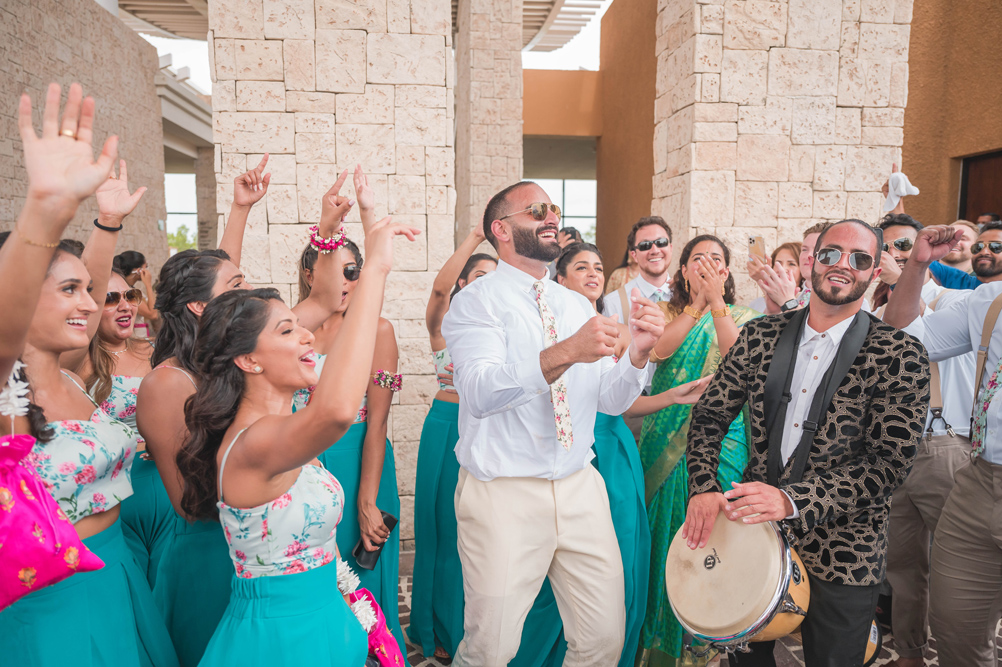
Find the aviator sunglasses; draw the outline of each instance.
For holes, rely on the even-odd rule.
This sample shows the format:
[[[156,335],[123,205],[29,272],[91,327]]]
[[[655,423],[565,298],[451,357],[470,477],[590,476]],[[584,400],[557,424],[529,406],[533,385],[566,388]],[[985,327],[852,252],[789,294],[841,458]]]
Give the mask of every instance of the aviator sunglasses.
[[[1002,254],[1002,242],[998,241],[984,242],[978,242],[972,244],[971,249],[972,254],[979,254],[987,245],[987,247],[991,253],[997,255]]]
[[[532,218],[537,221],[542,221],[546,219],[548,211],[552,211],[559,220],[562,215],[560,207],[555,204],[549,203],[534,203],[522,210],[514,212],[500,218],[502,220],[522,213],[529,212]]]
[[[109,308],[117,306],[123,298],[131,305],[138,305],[142,299],[142,291],[136,287],[123,292],[111,291],[107,292],[104,307]]]
[[[666,237],[661,237],[656,239],[642,241],[636,244],[635,249],[644,252],[649,251],[654,246],[661,248],[665,248],[671,243]]]
[[[345,279],[351,282],[357,281],[359,278],[361,269],[358,265],[354,264],[343,265],[343,275]]]
[[[840,250],[835,248],[825,248],[818,251],[815,255],[816,260],[823,265],[828,266],[833,266],[839,263],[840,259],[844,254],[848,254],[849,259],[848,261],[849,265],[852,269],[861,271],[870,269],[873,265],[873,257],[867,253],[861,252],[844,253]]]
[[[913,245],[913,241],[908,238],[900,238],[895,240],[890,244],[896,249],[903,252],[906,252],[912,249]],[[889,244],[884,243],[882,248],[885,253],[889,250]]]

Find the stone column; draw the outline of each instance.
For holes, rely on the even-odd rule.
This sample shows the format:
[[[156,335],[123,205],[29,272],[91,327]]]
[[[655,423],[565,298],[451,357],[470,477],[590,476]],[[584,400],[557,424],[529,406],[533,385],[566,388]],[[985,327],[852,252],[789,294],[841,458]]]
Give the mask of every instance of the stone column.
[[[394,398],[388,434],[394,444],[402,502],[401,533],[406,548],[413,535],[413,494],[417,449],[422,423],[436,389],[423,315],[434,274],[453,251],[454,215],[452,101],[453,80],[449,3],[436,0],[210,0],[209,10],[218,211],[229,211],[234,177],[257,163],[265,151],[270,152],[271,185],[266,199],[255,207],[248,223],[242,266],[252,284],[277,286],[289,303],[296,301],[297,261],[307,242],[309,226],[319,221],[321,197],[341,171],[361,163],[377,196],[377,213],[424,230],[415,244],[399,240],[383,313],[394,324],[400,352],[399,370],[404,374],[403,391]],[[349,215],[348,232],[361,248],[363,239],[357,209]],[[344,192],[354,196],[350,176]]]
[[[744,271],[748,235],[762,235],[770,249],[785,241],[800,241],[802,230],[819,221],[856,217],[875,224],[880,214],[880,188],[895,161],[900,164],[904,110],[907,101],[908,53],[912,0],[790,0],[776,3],[756,0],[669,0],[660,8],[657,26],[658,66],[652,212],[668,219],[676,233],[676,254],[687,239],[699,233],[717,233],[733,251],[731,265],[739,284],[739,302],[746,302],[758,294]]]
[[[456,186],[457,190],[456,229],[457,242],[465,238],[472,226],[481,223],[484,209],[490,198],[498,191],[522,178],[522,0],[458,0],[456,59]]]
[[[207,249],[216,248],[219,236],[217,211],[216,206],[216,182],[214,164],[215,151],[212,147],[198,148],[198,153],[195,164],[196,199],[197,217],[196,241],[198,249]]]

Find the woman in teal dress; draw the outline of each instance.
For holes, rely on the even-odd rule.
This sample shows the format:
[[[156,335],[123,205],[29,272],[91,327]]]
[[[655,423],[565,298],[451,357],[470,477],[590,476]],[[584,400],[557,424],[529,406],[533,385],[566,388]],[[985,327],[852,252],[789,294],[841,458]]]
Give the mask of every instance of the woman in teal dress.
[[[388,627],[405,653],[405,645],[399,621],[399,528],[388,531],[383,523],[381,511],[400,519],[400,506],[393,448],[387,436],[388,417],[393,393],[400,388],[397,372],[398,350],[392,324],[384,318],[379,318],[370,380],[353,424],[344,435],[317,457],[336,476],[345,493],[344,514],[337,531],[337,543],[343,558],[356,572],[363,587],[369,590],[383,611]],[[321,375],[328,366],[337,373],[343,356],[351,351],[335,348],[335,339],[344,323],[363,265],[360,251],[353,242],[349,241],[335,254],[343,267],[342,303],[315,333],[316,369]],[[374,570],[360,568],[351,552],[361,539],[368,552],[383,546]],[[303,409],[310,401],[310,389],[295,393],[293,410]],[[311,245],[303,252],[300,267],[313,266],[318,252]],[[301,298],[305,298],[312,292],[312,274],[301,275]]]
[[[729,270],[730,251],[720,239],[702,234],[688,241],[680,256],[680,267],[673,280],[673,293],[670,302],[660,304],[670,322],[651,356],[658,365],[653,378],[652,391],[658,393],[713,373],[736,339],[739,326],[761,314],[748,308],[734,305],[734,282]],[[641,635],[640,665],[653,666],[706,663],[687,653],[682,661],[682,629],[672,612],[667,598],[664,578],[667,553],[671,541],[685,519],[688,477],[684,457],[691,405],[673,405],[645,418],[641,433],[640,454],[644,477],[646,505],[652,540],[647,608]],[[742,477],[749,456],[745,417],[743,413],[731,426],[722,444],[718,477],[725,488]]]

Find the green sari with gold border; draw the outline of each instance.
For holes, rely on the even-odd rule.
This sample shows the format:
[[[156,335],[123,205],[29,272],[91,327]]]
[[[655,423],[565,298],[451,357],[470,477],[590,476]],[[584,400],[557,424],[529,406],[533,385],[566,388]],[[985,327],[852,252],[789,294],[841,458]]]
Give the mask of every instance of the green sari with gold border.
[[[688,495],[688,474],[684,456],[692,405],[672,405],[644,419],[639,447],[644,476],[647,510],[652,539],[650,580],[647,609],[641,635],[641,666],[706,664],[706,658],[695,662],[688,653],[681,661],[683,630],[671,610],[665,589],[665,566],[669,545],[685,519]],[[708,311],[695,325],[676,352],[658,365],[652,380],[652,394],[657,394],[715,372],[721,360],[713,319]],[[726,490],[733,481],[741,481],[749,457],[745,406],[740,416],[733,421],[722,445],[718,479]],[[738,327],[762,314],[747,307],[731,306],[731,314]]]

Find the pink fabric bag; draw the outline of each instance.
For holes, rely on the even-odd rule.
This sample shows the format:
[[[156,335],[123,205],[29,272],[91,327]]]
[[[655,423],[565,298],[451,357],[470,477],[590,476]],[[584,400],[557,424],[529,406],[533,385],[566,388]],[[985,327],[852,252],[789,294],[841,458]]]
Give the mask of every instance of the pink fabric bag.
[[[369,651],[370,658],[375,658],[381,667],[407,667],[408,663],[402,654],[397,642],[387,627],[384,615],[371,593],[367,589],[359,588],[347,596],[352,604],[363,598],[368,600],[376,616],[376,622],[368,633]]]
[[[31,468],[20,462],[31,452],[36,440],[28,435],[0,436],[0,611],[29,593],[59,582],[79,571],[93,571],[103,567],[104,563],[83,544],[68,518]]]

